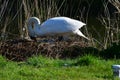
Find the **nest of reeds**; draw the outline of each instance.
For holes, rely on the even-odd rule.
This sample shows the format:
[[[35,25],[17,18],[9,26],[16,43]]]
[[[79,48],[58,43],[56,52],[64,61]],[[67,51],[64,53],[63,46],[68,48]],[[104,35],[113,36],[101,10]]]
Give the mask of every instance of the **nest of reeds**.
[[[82,55],[84,51],[83,51],[84,49],[83,48],[87,47],[87,44],[84,42],[68,42],[64,41],[58,42],[51,42],[53,43],[47,42],[33,42],[19,39],[18,40],[14,40],[4,41],[3,43],[3,40],[0,44],[0,54],[1,54],[7,58],[7,59],[15,61],[23,61],[30,57],[34,55],[43,55],[48,57],[57,58],[66,58],[68,57],[73,58],[79,56],[81,56]]]

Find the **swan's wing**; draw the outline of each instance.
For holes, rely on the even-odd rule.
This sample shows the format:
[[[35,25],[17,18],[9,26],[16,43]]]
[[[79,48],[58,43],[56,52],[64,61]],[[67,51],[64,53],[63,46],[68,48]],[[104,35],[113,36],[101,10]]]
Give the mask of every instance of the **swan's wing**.
[[[68,23],[70,27],[68,27],[74,29],[72,28],[76,29],[79,29],[84,26],[86,25],[86,24],[78,20],[73,19],[66,17],[55,17],[51,19],[57,20],[61,20],[66,21],[67,25]]]
[[[46,33],[62,33],[72,31],[70,27],[69,28],[70,25],[64,20],[58,19],[60,20],[50,19],[41,24],[41,30]]]
[[[79,29],[84,26],[86,25],[86,24],[80,21],[74,19],[70,19],[72,20],[69,20],[69,24],[75,28],[76,29],[74,30]]]
[[[65,17],[54,17],[56,18],[52,18],[45,21],[45,22],[41,24],[41,26],[40,30],[41,30],[43,34],[47,34],[51,33],[55,34],[53,33],[64,33],[74,31],[81,28],[84,24],[85,26],[85,24],[77,20],[72,19]]]

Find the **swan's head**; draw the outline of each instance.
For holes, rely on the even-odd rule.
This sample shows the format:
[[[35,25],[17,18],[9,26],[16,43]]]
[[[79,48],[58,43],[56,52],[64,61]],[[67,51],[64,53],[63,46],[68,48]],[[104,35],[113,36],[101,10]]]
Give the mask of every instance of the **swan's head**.
[[[36,26],[34,25],[40,24],[40,20],[36,17],[30,17],[28,20],[28,27],[32,26],[30,27],[34,28]]]
[[[40,20],[36,17],[30,17],[28,20],[27,25],[28,23],[27,27],[28,25],[28,32],[30,36],[35,37],[35,28],[40,24]]]

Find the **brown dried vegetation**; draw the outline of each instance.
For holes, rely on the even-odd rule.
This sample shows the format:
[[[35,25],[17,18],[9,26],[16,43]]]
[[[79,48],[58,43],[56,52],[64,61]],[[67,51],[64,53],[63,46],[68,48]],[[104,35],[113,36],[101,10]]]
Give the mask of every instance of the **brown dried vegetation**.
[[[24,40],[18,39],[20,40],[11,40],[3,42],[0,43],[0,53],[8,59],[10,60],[17,61],[23,61],[27,59],[27,58],[32,56],[35,55],[41,55],[53,58],[64,58],[68,57],[72,58],[82,55],[83,51],[81,50],[88,45],[84,42],[64,42],[66,41],[59,42],[55,42],[51,43],[47,42],[32,42]]]

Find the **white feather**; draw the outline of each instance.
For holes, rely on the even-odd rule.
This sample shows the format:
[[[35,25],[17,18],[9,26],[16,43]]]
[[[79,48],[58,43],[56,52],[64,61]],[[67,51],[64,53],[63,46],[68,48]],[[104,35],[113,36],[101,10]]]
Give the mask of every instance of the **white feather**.
[[[87,39],[88,39],[85,35],[84,36],[80,30],[79,30],[82,26],[86,25],[86,24],[80,21],[66,17],[57,17],[51,18],[47,20],[40,25],[40,22],[38,18],[36,17],[30,17],[28,21],[28,27],[29,35],[33,37],[36,37],[52,35],[52,36],[55,35],[61,35],[61,34],[65,35],[67,32],[67,34],[69,33],[73,33],[83,37]]]

